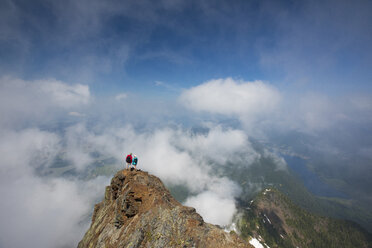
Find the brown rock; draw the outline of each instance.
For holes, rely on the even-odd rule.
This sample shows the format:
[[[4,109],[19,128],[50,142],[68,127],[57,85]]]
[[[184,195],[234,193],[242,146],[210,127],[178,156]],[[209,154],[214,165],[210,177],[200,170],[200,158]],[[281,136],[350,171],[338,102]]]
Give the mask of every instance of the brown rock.
[[[106,187],[105,196],[103,201],[95,205],[91,226],[90,227],[83,238],[78,245],[78,248],[97,247],[101,248],[122,247],[212,247],[214,248],[239,247],[253,247],[241,239],[235,234],[226,233],[220,228],[211,224],[205,223],[200,215],[192,208],[183,206],[173,198],[161,181],[157,177],[150,175],[146,172],[123,170],[117,173],[111,181],[111,185]]]

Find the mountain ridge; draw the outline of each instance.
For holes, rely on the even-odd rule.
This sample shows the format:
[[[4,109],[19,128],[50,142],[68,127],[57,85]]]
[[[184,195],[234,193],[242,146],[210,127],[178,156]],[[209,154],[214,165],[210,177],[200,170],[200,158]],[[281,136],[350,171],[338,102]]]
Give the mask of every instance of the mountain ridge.
[[[213,247],[217,248],[221,247],[253,247],[233,232],[227,233],[219,227],[205,222],[201,216],[196,212],[194,208],[183,206],[177,201],[173,197],[168,190],[163,184],[160,179],[146,172],[133,170],[120,170],[112,179],[110,185],[106,187],[105,194],[103,201],[95,205],[92,217],[92,222],[90,227],[78,245],[78,248],[93,247],[184,247]]]
[[[245,209],[242,216],[237,221],[237,227],[242,238],[247,239],[254,237],[263,243],[270,247],[325,247],[329,248],[336,247],[372,247],[372,235],[354,222],[321,216],[310,212],[294,204],[285,194],[274,188],[267,188],[259,193],[250,203],[249,207]]]

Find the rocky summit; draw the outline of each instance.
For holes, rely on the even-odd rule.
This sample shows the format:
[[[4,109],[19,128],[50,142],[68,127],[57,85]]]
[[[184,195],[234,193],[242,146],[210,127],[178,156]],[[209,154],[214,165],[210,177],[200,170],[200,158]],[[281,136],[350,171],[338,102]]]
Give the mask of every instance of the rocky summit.
[[[106,187],[105,196],[103,201],[95,205],[91,225],[83,238],[78,244],[78,248],[95,247],[128,247],[132,248],[139,247],[209,247],[213,248],[240,247],[253,247],[234,233],[227,233],[218,226],[206,223],[200,215],[196,212],[194,208],[183,206],[177,201],[172,196],[163,184],[159,178],[142,171],[121,170],[111,179],[111,185]]]

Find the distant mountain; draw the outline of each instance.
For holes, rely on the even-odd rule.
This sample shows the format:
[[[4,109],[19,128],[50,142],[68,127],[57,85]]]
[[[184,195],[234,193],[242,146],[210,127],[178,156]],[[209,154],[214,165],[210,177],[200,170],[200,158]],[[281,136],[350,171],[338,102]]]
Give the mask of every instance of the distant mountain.
[[[313,214],[297,206],[285,195],[278,190],[272,188],[268,188],[259,193],[250,203],[249,207],[246,208],[239,217],[237,223],[237,227],[240,232],[242,237],[248,240],[253,238],[263,244],[263,247],[312,247],[316,248],[325,247],[329,248],[334,247],[372,247],[372,238],[370,234],[356,224],[352,222],[323,217]]]
[[[105,196],[103,201],[95,205],[91,226],[86,233],[84,237],[79,243],[78,248],[93,247],[184,247],[209,247],[213,248],[240,247],[253,247],[247,242],[246,242],[234,233],[228,233],[219,227],[211,224],[205,223],[200,215],[192,208],[183,206],[177,201],[176,201],[158,178],[141,171],[135,171],[123,170],[116,173],[111,182],[111,185],[106,187]]]

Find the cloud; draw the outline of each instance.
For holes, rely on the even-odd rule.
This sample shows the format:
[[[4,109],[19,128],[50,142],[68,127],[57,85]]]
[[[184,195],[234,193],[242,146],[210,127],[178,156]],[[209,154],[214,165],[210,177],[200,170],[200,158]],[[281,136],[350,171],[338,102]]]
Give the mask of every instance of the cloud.
[[[337,118],[337,110],[333,105],[331,101],[326,96],[317,94],[309,94],[302,97],[299,102],[299,108],[301,121],[305,125],[305,129],[312,130],[318,130],[330,127],[333,124],[338,121]]]
[[[212,177],[209,175],[211,170],[211,162],[223,165],[228,161],[236,161],[235,154],[249,153],[253,161],[256,155],[247,138],[243,132],[238,130],[224,130],[220,127],[213,127],[204,134],[195,134],[186,129],[176,128],[157,128],[146,131],[137,131],[131,126],[127,126],[120,128],[108,127],[96,133],[89,131],[83,124],[80,124],[69,127],[65,135],[67,147],[71,148],[71,155],[69,149],[66,153],[67,158],[77,153],[81,155],[75,157],[83,158],[89,155],[93,151],[98,151],[108,156],[111,156],[122,162],[125,156],[124,151],[128,153],[132,152],[137,154],[139,158],[139,166],[158,176],[168,183],[175,184],[181,183],[185,185],[192,191],[199,192],[206,188],[209,181]],[[85,167],[77,160],[75,164],[81,169]]]
[[[233,217],[237,210],[234,198],[238,196],[240,192],[240,188],[233,182],[226,178],[222,177],[220,178],[216,178],[209,181],[207,186],[207,190],[203,191],[195,196],[189,197],[184,204],[196,208],[197,212],[201,214],[206,222],[217,224],[222,226],[226,226],[232,223]]]
[[[50,80],[46,81],[36,81],[36,87],[41,89],[40,90],[48,96],[51,101],[52,102],[63,108],[69,108],[75,106],[81,105],[88,104],[90,99],[90,95],[89,86],[80,84],[72,85],[68,85],[62,82],[55,80]]]
[[[126,98],[127,98],[128,95],[126,93],[122,93],[117,95],[116,94],[115,99],[118,101],[120,101]]]
[[[254,150],[248,140],[248,136],[244,131],[236,129],[228,129],[224,130],[221,126],[214,126],[205,134],[201,134],[195,135],[191,134],[187,135],[180,135],[180,147],[189,151],[195,156],[210,160],[220,165],[224,165],[228,162],[238,163],[244,153],[244,160],[249,163],[255,160],[259,155]]]
[[[367,32],[371,18],[368,11],[372,7],[370,1],[357,1],[352,4],[347,1],[339,1],[329,0],[325,1],[299,2],[290,5],[284,2],[267,3],[261,4],[261,18],[271,17],[271,36],[263,36],[257,42],[257,50],[259,57],[259,62],[267,73],[276,72],[276,78],[301,87],[310,88],[315,85],[328,89],[339,90],[341,85],[345,86],[353,82],[363,82],[368,84],[370,74],[365,62],[371,60],[372,55],[370,47],[371,39],[371,34]],[[332,13],[326,10],[332,8]]]
[[[85,220],[87,214],[93,210],[92,206],[97,197],[92,195],[92,192],[100,192],[97,185],[100,185],[102,189],[109,181],[107,178],[104,180],[98,179],[91,183],[90,187],[86,189],[82,186],[85,182],[71,181],[59,178],[59,179],[46,180],[23,172],[19,169],[17,177],[12,181],[2,181],[1,184],[0,194],[3,200],[0,204],[2,224],[0,224],[0,233],[1,245],[4,247],[23,247],[27,246],[38,247],[74,247],[84,234],[84,229],[88,227]]]
[[[135,152],[139,158],[139,168],[146,170],[158,176],[168,185],[183,185],[196,196],[187,200],[187,204],[195,207],[203,214],[209,212],[210,214],[205,216],[206,220],[216,224],[227,225],[235,211],[235,198],[239,192],[239,187],[233,182],[226,178],[218,176],[214,171],[213,162],[225,167],[227,161],[233,162],[243,153],[251,154],[252,162],[256,155],[243,131],[224,129],[219,126],[211,127],[204,133],[194,133],[187,129],[177,128],[162,128],[139,132],[129,125],[121,128],[111,126],[93,131],[81,123],[67,128],[63,134],[59,134],[35,129],[26,129],[20,132],[8,130],[3,132],[8,135],[0,146],[2,152],[8,154],[0,160],[2,167],[2,175],[8,179],[3,180],[3,184],[13,187],[12,195],[23,188],[17,184],[17,177],[28,178],[29,189],[39,193],[39,202],[33,203],[34,207],[43,209],[52,215],[57,204],[53,204],[55,192],[64,197],[70,194],[74,202],[59,203],[65,210],[62,214],[69,216],[71,223],[64,222],[60,224],[77,228],[76,223],[90,210],[87,206],[92,197],[80,196],[82,182],[76,179],[68,180],[62,178],[46,179],[36,175],[35,169],[48,167],[52,165],[55,157],[59,154],[63,154],[63,158],[68,160],[80,173],[95,161],[91,153],[98,152],[104,157],[114,157],[121,163],[128,152]],[[72,215],[70,204],[75,205],[79,210]],[[215,209],[214,204],[218,200],[223,208]],[[198,204],[195,197],[203,199],[203,204]],[[39,222],[45,224],[41,229],[49,227],[43,219]],[[35,216],[27,211],[23,211],[26,216]],[[41,204],[47,204],[49,208],[45,209]],[[4,191],[2,196],[8,196],[8,192]],[[18,159],[18,154],[22,154],[21,159]],[[52,235],[51,240],[58,237]],[[118,169],[123,167],[117,164]],[[41,248],[45,245],[40,242]],[[88,188],[86,194],[92,189]],[[37,218],[42,218],[38,213]],[[63,192],[64,186],[68,186]],[[72,243],[72,239],[67,241]],[[26,226],[24,230],[27,233]]]
[[[111,74],[122,78],[126,74],[125,65],[133,53],[138,51],[135,49],[148,42],[158,25],[170,26],[175,25],[164,19],[163,12],[180,13],[178,7],[179,3],[145,1],[140,3],[119,2],[111,1],[104,2],[95,0],[90,1],[82,0],[75,1],[67,0],[64,4],[42,0],[37,0],[31,5],[27,3],[20,3],[16,4],[10,1],[4,2],[0,11],[0,31],[1,35],[0,42],[4,52],[4,60],[0,60],[0,71],[4,73],[12,73],[16,75],[22,73],[46,77],[57,77],[67,81],[77,80],[84,83],[97,82],[103,78],[109,82]],[[44,13],[45,9],[49,13]]]
[[[182,104],[193,111],[194,118],[202,120],[208,120],[214,123],[224,123],[227,127],[232,126],[241,128],[245,135],[274,144],[285,144],[292,151],[306,156],[312,160],[315,168],[326,178],[341,179],[349,184],[342,189],[346,192],[353,188],[360,193],[359,198],[366,201],[365,184],[355,182],[368,181],[365,175],[370,174],[370,158],[365,151],[368,151],[371,146],[371,120],[372,107],[370,94],[366,92],[362,94],[351,93],[336,96],[314,91],[295,92],[275,89],[266,90],[265,83],[246,83],[236,82],[231,79],[219,79],[210,81],[183,91],[179,99]],[[271,158],[275,163],[278,169],[285,169],[286,165],[282,157],[272,154]],[[244,94],[245,90],[254,94],[257,98]],[[255,159],[255,153],[251,153],[251,158],[244,158],[250,161]],[[202,141],[197,141],[191,146],[197,148]],[[248,96],[254,99],[253,103],[245,100]],[[242,87],[246,84],[251,84],[253,91],[248,87]],[[355,168],[352,174],[348,172],[351,167]],[[255,90],[258,85],[265,90]],[[204,154],[209,153],[200,149]],[[357,166],[355,161],[360,161]],[[339,168],[343,168],[341,174]]]
[[[72,111],[73,112],[69,112],[68,115],[78,117],[82,117],[85,115],[83,114],[78,112]]]
[[[299,94],[287,98],[283,103],[278,115],[273,117],[273,122],[277,123],[282,130],[297,130],[306,133],[311,133],[313,134],[339,128],[344,128],[350,125],[357,125],[369,123],[372,121],[370,113],[372,112],[372,102],[370,99],[370,94],[354,94],[339,96],[331,96],[317,92],[308,92],[310,93]]]
[[[66,111],[73,112],[89,105],[91,98],[89,87],[88,85],[75,84],[71,85],[54,79],[29,81],[10,77],[2,77],[0,80],[0,113],[2,117],[0,121],[0,125],[20,125],[32,121],[42,121],[47,122],[47,120],[54,119],[59,115]]]
[[[226,226],[232,223],[233,217],[236,212],[236,206],[233,198],[229,196],[224,196],[215,192],[209,191],[205,191],[205,192],[189,198],[186,200],[185,205],[194,207],[197,211],[202,216],[205,221],[209,223],[218,224],[222,226]]]
[[[184,90],[179,97],[179,102],[189,109],[196,113],[214,115],[217,122],[226,118],[237,119],[244,128],[245,134],[260,136],[268,130],[273,129],[287,132],[294,131],[299,131],[307,133],[312,133],[327,130],[341,124],[362,122],[366,123],[371,121],[370,114],[372,108],[372,104],[370,100],[370,94],[351,94],[340,97],[327,95],[323,93],[317,92],[290,93],[274,88],[270,84],[260,81],[248,82],[227,78],[211,80],[194,87]]]
[[[230,77],[225,79],[216,79],[208,81],[199,85],[183,91],[179,98],[179,102],[187,108],[203,115],[204,114],[214,115],[220,120],[224,118],[234,118],[240,121],[246,131],[250,134],[254,134],[261,135],[262,127],[266,126],[266,121],[270,122],[280,109],[282,101],[282,95],[278,90],[269,84],[259,81],[248,82],[241,80],[235,80]]]
[[[132,144],[127,144],[132,148],[127,151],[134,151],[140,159],[139,166],[158,176],[167,183],[173,185],[184,185],[192,192],[196,193],[197,195],[186,200],[185,204],[196,208],[201,213],[205,220],[214,224],[227,225],[231,221],[236,209],[235,204],[235,198],[238,194],[239,188],[236,184],[225,178],[221,178],[217,176],[213,176],[213,169],[209,163],[209,159],[213,159],[219,163],[234,158],[233,153],[246,150],[247,141],[240,141],[245,138],[244,134],[237,132],[243,136],[238,138],[237,145],[229,146],[234,142],[232,137],[230,142],[226,142],[220,143],[221,139],[226,138],[232,131],[223,131],[217,127],[217,130],[210,130],[207,135],[192,135],[191,133],[180,130],[174,130],[170,129],[158,130],[149,135],[134,135],[134,140]],[[203,151],[199,150],[192,145],[199,141],[203,141]],[[222,208],[215,208],[217,203]],[[217,152],[220,152],[216,158]]]
[[[186,90],[180,95],[180,100],[186,107],[196,111],[213,113],[231,116],[243,116],[247,119],[255,119],[259,116],[269,113],[275,110],[280,101],[280,92],[273,87],[260,81],[248,82],[228,78],[224,79],[219,79],[208,81],[202,84]]]
[[[318,94],[296,96],[295,101],[290,98],[283,99],[283,94],[263,81],[248,82],[225,79],[212,80],[183,92],[179,101],[188,105],[192,111],[211,114],[218,116],[206,124],[197,123],[198,131],[192,129],[194,122],[189,126],[183,126],[162,120],[161,125],[139,125],[132,118],[119,122],[117,112],[107,114],[108,121],[103,123],[102,118],[93,123],[66,123],[59,130],[45,128],[49,113],[79,113],[84,109],[88,113],[98,111],[97,116],[102,117],[96,106],[103,106],[101,112],[121,104],[111,98],[107,109],[103,103],[109,100],[93,98],[88,88],[52,80],[26,81],[18,79],[1,78],[1,113],[15,123],[24,123],[21,128],[10,125],[0,126],[0,133],[3,138],[0,142],[0,187],[0,198],[9,200],[0,203],[0,212],[9,214],[0,225],[2,245],[21,248],[32,235],[32,247],[49,247],[55,244],[62,246],[72,246],[78,242],[86,228],[85,218],[92,210],[93,203],[99,201],[97,193],[104,194],[104,185],[108,184],[108,177],[85,181],[79,179],[92,165],[96,160],[96,154],[100,154],[103,158],[115,158],[118,162],[113,165],[118,169],[124,168],[124,156],[130,152],[137,154],[139,161],[138,167],[160,177],[168,186],[183,185],[193,195],[185,200],[185,204],[196,208],[205,220],[214,224],[225,225],[229,224],[236,210],[235,199],[240,193],[239,186],[219,173],[226,166],[248,166],[262,156],[268,156],[276,163],[279,169],[287,168],[282,158],[264,150],[264,154],[259,154],[253,147],[249,139],[253,134],[248,129],[220,122],[225,116],[238,119],[242,124],[265,120],[266,125],[252,125],[257,129],[279,127],[283,130],[313,130],[318,132],[346,122],[358,122],[360,113],[369,113],[372,105],[366,96],[356,96],[338,101]],[[57,155],[67,160],[79,175],[68,179],[41,176],[39,171],[52,165]],[[145,123],[159,109],[167,105],[155,105],[149,100],[145,106],[153,106],[150,116],[146,114]],[[129,108],[122,110],[121,114],[132,113],[144,107],[131,104],[128,97]],[[191,112],[183,115],[182,124],[195,117],[195,113]],[[43,131],[37,124],[30,128],[28,123],[31,119],[44,125]],[[365,149],[357,150],[362,154],[368,154],[371,145],[367,144]],[[175,111],[171,116],[175,121],[180,111]],[[13,221],[9,215],[21,212]],[[370,117],[366,117],[361,123],[370,123]],[[58,225],[57,232],[49,231],[57,229],[51,225]],[[24,223],[22,227],[18,229],[18,223]],[[40,224],[34,228],[37,219]],[[40,233],[49,234],[41,237]],[[141,102],[140,95],[136,101]],[[17,206],[11,211],[13,205]]]
[[[93,204],[104,191],[104,185],[109,183],[107,178],[100,177],[90,181],[80,181],[78,175],[69,179],[40,177],[36,172],[37,168],[50,167],[57,155],[63,155],[78,172],[82,172],[95,161],[92,153],[99,152],[103,158],[112,157],[119,161],[115,166],[119,169],[124,167],[124,156],[130,152],[136,153],[139,159],[138,167],[160,177],[168,186],[183,185],[193,194],[183,202],[189,206],[195,207],[207,222],[224,226],[230,224],[236,211],[235,199],[240,193],[240,188],[236,183],[216,172],[214,165],[222,166],[232,166],[240,162],[238,158],[245,154],[245,167],[259,157],[252,147],[246,134],[241,130],[209,125],[202,133],[179,127],[167,127],[144,130],[139,130],[130,125],[120,127],[101,125],[88,128],[84,123],[67,126],[65,131],[56,133],[40,130],[36,128],[17,131],[3,129],[5,139],[0,142],[0,152],[6,154],[0,158],[1,172],[1,183],[0,197],[8,200],[0,203],[1,213],[7,213],[0,225],[2,245],[21,248],[27,243],[36,247],[56,247],[73,246],[80,240],[87,226],[85,217],[91,213]],[[12,205],[18,206],[10,211]],[[22,227],[18,227],[18,223],[23,223]],[[15,218],[11,216],[19,212]]]
[[[49,120],[56,121],[62,113],[78,113],[70,110],[78,109],[89,104],[91,98],[88,85],[71,85],[53,79],[49,80],[43,80],[27,81],[15,78],[3,77],[0,80],[0,112],[2,117],[0,124],[0,151],[2,155],[0,159],[0,195],[3,200],[0,204],[2,224],[0,224],[0,246],[9,247],[22,247],[26,246],[39,247],[58,247],[75,246],[77,241],[81,238],[84,228],[81,223],[85,223],[84,217],[91,211],[93,202],[97,200],[97,193],[92,194],[92,189],[96,189],[95,184],[100,184],[103,188],[108,180],[97,179],[95,183],[83,182],[77,179],[69,180],[62,178],[48,178],[39,176],[39,172],[53,165],[56,157],[64,150],[67,137],[61,136],[60,132],[43,131],[38,127],[39,123],[45,126]],[[70,142],[67,154],[72,158],[74,142]],[[81,156],[72,162],[81,161],[85,156]],[[76,163],[76,168],[80,165]]]
[[[187,129],[175,128],[161,128],[140,132],[129,126],[119,128],[109,127],[93,132],[87,129],[85,125],[80,124],[69,127],[64,137],[66,145],[66,158],[70,159],[78,170],[82,170],[92,162],[92,158],[90,154],[94,151],[98,151],[106,157],[115,157],[121,165],[117,168],[124,168],[124,159],[126,154],[131,152],[137,154],[139,161],[138,167],[160,177],[167,185],[183,185],[196,196],[187,200],[187,204],[197,208],[207,220],[215,224],[227,225],[235,212],[235,199],[239,192],[239,187],[233,182],[226,178],[217,176],[213,163],[225,166],[227,161],[236,163],[241,154],[248,153],[251,159],[244,162],[249,165],[257,156],[244,133],[238,130],[225,130],[218,126],[210,128],[206,133],[196,134]],[[214,203],[219,200],[225,208],[216,209]],[[201,206],[194,197],[199,197],[204,201]],[[208,203],[207,199],[214,200]],[[212,213],[204,216],[208,212]]]
[[[90,156],[90,152],[94,151],[90,146],[89,142],[90,136],[86,129],[82,124],[79,124],[71,127],[68,127],[64,136],[65,146],[65,159],[69,160],[75,167],[80,172],[95,160]]]
[[[5,129],[1,129],[0,133],[3,138],[0,143],[0,150],[2,154],[1,159],[1,176],[8,180],[16,178],[12,178],[18,175],[13,171],[25,171],[30,173],[39,166],[49,166],[52,162],[53,159],[57,154],[60,147],[60,138],[55,134],[38,130],[40,129],[32,129],[28,128],[21,131],[17,131]]]
[[[92,211],[93,204],[103,193],[97,195],[98,189],[103,189],[110,179],[100,177],[92,181],[86,182],[61,178],[48,178],[37,176],[37,169],[50,166],[61,149],[61,138],[53,133],[33,128],[17,131],[1,129],[0,151],[2,155],[0,159],[0,195],[3,200],[0,203],[0,216],[2,220],[0,227],[0,240],[2,247],[23,247],[27,246],[38,247],[69,247],[76,246],[77,241],[82,237],[85,228],[87,228],[85,219],[88,213]]]

